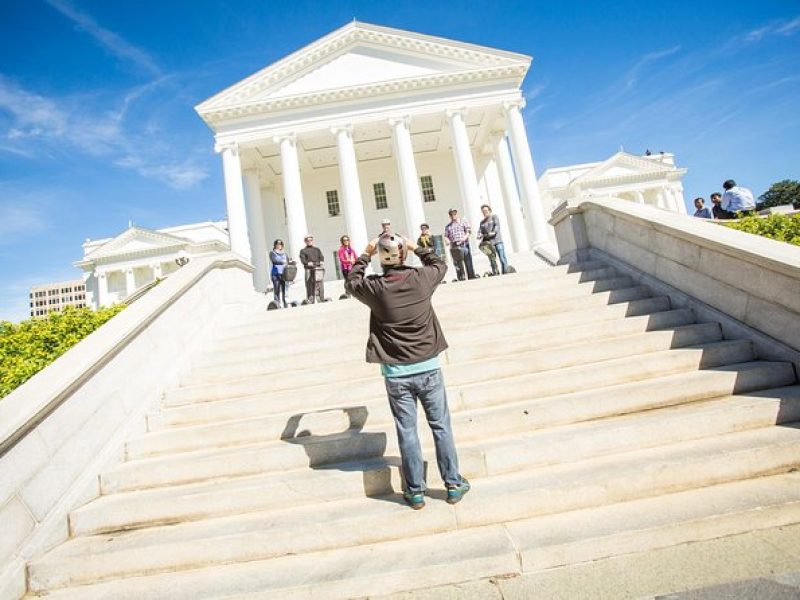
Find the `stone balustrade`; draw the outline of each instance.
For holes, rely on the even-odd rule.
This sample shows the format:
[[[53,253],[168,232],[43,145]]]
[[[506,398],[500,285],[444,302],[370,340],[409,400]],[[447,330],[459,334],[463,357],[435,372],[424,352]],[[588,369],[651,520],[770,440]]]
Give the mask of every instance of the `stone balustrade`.
[[[726,337],[747,337],[753,341],[762,357],[790,360],[800,369],[800,247],[758,236],[717,226],[711,222],[628,202],[611,197],[564,203],[555,209],[550,223],[554,226],[562,262],[594,258],[605,260],[658,292],[669,294],[675,306],[692,306],[700,319],[722,322]]]
[[[195,259],[148,294],[97,330],[0,402],[0,588],[0,598],[21,597],[25,591],[25,562],[32,556],[68,539],[68,512],[99,494],[98,471],[122,459],[123,441],[133,432],[144,430],[144,412],[158,400],[166,387],[175,383],[187,367],[188,350],[203,342],[204,335],[221,310],[252,310],[251,302],[263,303],[263,298],[252,291],[252,267],[231,253]]]

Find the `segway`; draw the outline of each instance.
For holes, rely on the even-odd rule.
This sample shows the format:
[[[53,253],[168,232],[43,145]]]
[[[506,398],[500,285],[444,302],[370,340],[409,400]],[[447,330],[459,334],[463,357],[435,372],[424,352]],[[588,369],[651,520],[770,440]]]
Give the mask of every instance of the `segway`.
[[[284,268],[283,272],[281,274],[281,280],[287,284],[291,283],[296,279],[297,269],[296,262],[292,260],[289,260]],[[280,309],[280,305],[272,299],[267,306],[268,311]],[[287,306],[297,306],[297,302],[286,304],[286,308]],[[283,300],[286,303],[285,292],[285,288]]]

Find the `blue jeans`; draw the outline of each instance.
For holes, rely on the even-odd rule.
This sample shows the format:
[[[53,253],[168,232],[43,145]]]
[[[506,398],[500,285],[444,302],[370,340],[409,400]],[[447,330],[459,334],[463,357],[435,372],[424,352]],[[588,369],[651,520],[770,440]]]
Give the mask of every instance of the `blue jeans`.
[[[445,484],[458,485],[462,480],[460,474],[442,373],[440,368],[426,372],[402,377],[385,378],[385,384],[392,413],[394,417],[401,455],[402,471],[407,491],[420,492],[425,490],[424,465],[417,429],[417,399],[422,406],[434,439],[439,472]]]
[[[504,244],[503,242],[495,244],[495,250],[500,261],[501,267],[501,271],[504,275],[507,270],[508,261],[507,260],[504,249]]]

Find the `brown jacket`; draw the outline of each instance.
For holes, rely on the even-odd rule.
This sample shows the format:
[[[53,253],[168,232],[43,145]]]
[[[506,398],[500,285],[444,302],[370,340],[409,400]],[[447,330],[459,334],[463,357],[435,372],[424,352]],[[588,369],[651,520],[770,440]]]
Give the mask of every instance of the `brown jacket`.
[[[381,275],[364,276],[371,259],[366,253],[359,257],[346,281],[346,290],[371,309],[368,340],[366,350],[366,361],[372,363],[399,364],[411,364],[432,358],[447,348],[447,343],[431,303],[432,294],[446,275],[447,266],[432,250],[419,248],[414,252],[424,264],[421,268],[403,266],[390,268]]]

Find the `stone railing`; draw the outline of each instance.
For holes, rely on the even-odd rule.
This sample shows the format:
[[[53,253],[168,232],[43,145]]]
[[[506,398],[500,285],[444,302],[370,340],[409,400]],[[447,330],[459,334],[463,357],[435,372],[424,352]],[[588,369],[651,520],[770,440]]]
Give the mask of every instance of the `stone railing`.
[[[200,345],[214,320],[224,311],[251,310],[254,303],[263,303],[263,297],[252,291],[252,267],[235,254],[228,253],[196,259],[79,343],[0,402],[0,599],[21,597],[25,591],[25,561],[68,538],[68,512],[99,494],[98,472],[122,458],[124,438],[145,428],[144,414],[187,367],[190,351]]]
[[[800,365],[800,247],[719,226],[710,221],[673,213],[609,197],[565,203],[556,208],[550,222],[554,226],[562,262],[595,258],[606,261],[658,293],[668,294],[676,306],[692,306],[700,320],[715,320],[721,323],[726,337],[746,337],[754,342],[761,357],[793,361],[797,370]]]

